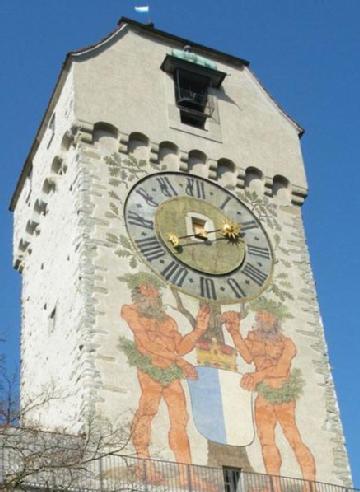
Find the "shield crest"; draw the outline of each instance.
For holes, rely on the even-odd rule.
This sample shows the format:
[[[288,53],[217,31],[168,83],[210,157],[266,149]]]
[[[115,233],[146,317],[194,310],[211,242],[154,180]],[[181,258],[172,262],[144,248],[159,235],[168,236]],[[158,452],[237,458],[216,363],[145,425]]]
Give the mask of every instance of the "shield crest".
[[[248,446],[254,439],[255,433],[253,417],[253,405],[252,392],[240,388],[241,373],[207,366],[197,366],[198,379],[188,381],[193,417],[196,428],[206,439],[225,445],[238,446]]]

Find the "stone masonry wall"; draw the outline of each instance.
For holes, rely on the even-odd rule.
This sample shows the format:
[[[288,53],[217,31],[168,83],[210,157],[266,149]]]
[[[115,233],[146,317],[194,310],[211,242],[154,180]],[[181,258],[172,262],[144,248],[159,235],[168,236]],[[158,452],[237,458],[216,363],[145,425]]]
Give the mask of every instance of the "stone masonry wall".
[[[122,205],[132,183],[120,184],[111,162],[129,157],[124,137],[114,138],[112,130],[87,132],[87,142],[83,142],[80,160],[86,168],[86,190],[88,240],[84,258],[87,268],[87,332],[89,336],[89,376],[86,382],[88,409],[102,419],[107,419],[114,425],[131,429],[131,425],[140,395],[135,369],[129,365],[119,345],[119,336],[132,337],[120,314],[121,306],[131,303],[130,291],[119,279],[126,274],[150,269],[135,255],[132,264],[127,255],[119,253],[119,245],[113,239],[126,234],[122,214]],[[297,353],[293,366],[301,371],[305,384],[302,395],[297,402],[297,421],[303,440],[316,458],[317,480],[337,483],[349,486],[351,481],[339,414],[328,361],[326,348],[303,230],[300,207],[291,204],[291,195],[289,189],[280,189],[261,197],[265,205],[275,212],[275,221],[263,221],[272,242],[278,262],[274,271],[273,284],[288,293],[283,300],[293,317],[284,323],[283,329],[296,345]],[[225,450],[216,451],[217,458],[211,457],[210,446],[194,427],[189,394],[184,383],[190,418],[188,430],[194,464],[228,465]],[[167,440],[169,421],[165,405],[161,404],[153,425],[151,456],[164,459],[173,459]],[[276,435],[283,462],[281,470],[282,475],[302,477],[293,452],[278,425]],[[150,156],[145,172],[168,169],[155,150],[156,145],[144,146],[141,142],[131,150],[134,155]],[[255,434],[254,440],[245,447],[249,469],[264,473],[259,441]],[[163,299],[184,334],[190,330],[182,316],[174,310],[174,299],[171,290],[164,287]],[[259,209],[244,192],[261,188],[256,178],[233,189],[235,193],[259,214]],[[181,294],[185,307],[195,316],[198,308],[196,299]],[[240,361],[240,369],[245,372],[251,368]],[[240,308],[235,305],[222,307],[223,311]],[[252,320],[250,316],[244,330],[251,328]],[[186,360],[195,363],[194,355],[190,353]],[[180,170],[186,173],[186,165],[182,163]],[[129,452],[133,452],[130,435]],[[275,295],[270,287],[270,295]]]
[[[82,189],[84,188],[76,151],[74,145],[70,145],[72,136],[71,131],[74,120],[72,75],[70,72],[54,113],[53,126],[49,126],[40,144],[16,207],[14,221],[14,264],[22,274],[21,403],[23,411],[23,423],[53,430],[58,428],[76,432],[80,427],[79,417],[83,388],[80,377],[83,372],[83,355],[84,343],[81,331],[83,313],[85,309],[81,273],[81,255],[84,246],[81,223]]]
[[[25,423],[38,425],[47,430],[83,431],[93,418],[129,432],[127,452],[134,453],[134,419],[144,387],[140,386],[136,364],[124,347],[132,347],[133,333],[122,314],[122,308],[133,303],[131,280],[139,273],[154,279],[150,268],[140,257],[128,238],[123,216],[123,209],[127,194],[135,183],[149,173],[168,171],[187,173],[214,181],[234,193],[262,223],[270,239],[276,260],[271,282],[262,296],[288,313],[282,320],[282,333],[297,348],[291,362],[293,387],[286,388],[291,394],[277,409],[283,417],[286,408],[295,411],[301,444],[294,434],[294,421],[288,435],[276,424],[275,438],[281,457],[281,475],[300,477],[306,475],[300,464],[315,458],[317,480],[351,486],[351,480],[345,446],[304,234],[300,209],[307,192],[307,188],[297,129],[263,89],[248,68],[234,68],[217,59],[219,69],[228,72],[223,87],[216,95],[216,110],[207,130],[195,129],[181,123],[174,101],[172,78],[158,68],[166,54],[176,43],[149,39],[124,28],[97,48],[73,56],[75,66],[69,74],[33,160],[32,167],[21,191],[15,210],[14,265],[22,274],[21,397]],[[227,391],[224,402],[232,410],[233,422],[243,419],[247,435],[234,446],[212,442],[198,430],[189,382],[181,376],[176,391],[184,395],[185,407],[182,418],[190,444],[192,463],[207,465],[229,465],[264,473],[264,453],[253,411],[258,392],[241,392],[248,412]],[[152,430],[149,451],[150,457],[175,460],[171,434],[176,416],[176,406],[162,400],[150,424]],[[162,281],[160,289],[163,308],[177,325],[181,338],[193,331],[191,320],[197,316],[200,300],[175,291]],[[241,323],[241,335],[250,336],[257,319],[250,306],[218,306],[219,312],[250,310]],[[231,374],[238,390],[241,377],[255,368],[237,355],[237,370]],[[196,366],[198,362],[194,349],[184,355],[185,362]],[[231,337],[221,328],[226,346],[233,347]],[[209,416],[213,396],[209,391]]]

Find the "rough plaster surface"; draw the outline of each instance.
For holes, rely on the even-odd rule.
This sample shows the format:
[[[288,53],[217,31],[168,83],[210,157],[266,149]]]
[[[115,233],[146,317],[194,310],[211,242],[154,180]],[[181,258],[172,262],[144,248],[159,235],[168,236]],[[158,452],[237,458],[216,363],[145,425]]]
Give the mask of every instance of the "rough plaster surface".
[[[169,77],[158,68],[170,47],[129,32],[108,47],[77,61],[64,86],[56,107],[55,132],[46,131],[34,158],[32,175],[21,191],[15,212],[14,263],[23,274],[22,307],[21,370],[22,404],[25,409],[37,398],[44,398],[44,405],[25,413],[25,422],[39,422],[44,429],[62,428],[72,432],[80,431],[93,415],[108,420],[115,426],[130,426],[140,393],[135,368],[129,366],[124,354],[119,348],[119,336],[133,337],[120,314],[121,305],[131,303],[129,289],[117,278],[125,273],[148,270],[140,260],[133,269],[127,259],[115,255],[117,247],[108,236],[126,234],[122,212],[123,203],[131,184],[119,182],[112,174],[106,158],[115,155],[122,160],[130,155],[148,162],[146,172],[169,170],[189,171],[219,182],[242,196],[245,190],[255,190],[275,205],[281,240],[275,254],[280,261],[276,274],[287,272],[293,299],[286,300],[294,319],[285,321],[284,331],[295,342],[298,352],[293,365],[301,369],[306,383],[304,392],[297,404],[298,424],[304,439],[316,458],[317,480],[350,486],[351,480],[339,413],[333,385],[299,207],[306,193],[306,182],[298,138],[294,128],[264,92],[247,68],[241,70],[219,64],[219,69],[233,74],[224,81],[224,94],[219,95],[218,105],[221,127],[221,141],[187,130],[173,129],[168,119]],[[153,424],[151,452],[156,458],[173,459],[167,440],[169,420],[163,402]],[[209,449],[205,438],[197,432],[193,422],[187,386],[184,382],[190,417],[188,427],[193,463],[207,464]],[[278,428],[277,439],[283,456],[282,475],[301,476],[292,451]],[[172,308],[175,299],[167,287],[162,295],[182,334],[191,331],[188,321]],[[246,449],[251,468],[258,472],[264,472],[259,442],[256,438]],[[196,316],[199,301],[182,294],[184,305]],[[288,186],[276,187],[272,178],[280,174],[290,182]],[[226,158],[234,163],[219,174],[217,162]],[[252,370],[243,361],[239,360],[241,371]],[[269,236],[275,245],[275,231],[267,227]],[[189,353],[186,359],[195,363],[194,354]],[[223,460],[218,451],[218,464],[226,464]],[[251,317],[243,329],[250,330]],[[50,318],[56,306],[55,321]],[[147,63],[136,62],[143,56]],[[250,166],[259,172],[247,171]]]

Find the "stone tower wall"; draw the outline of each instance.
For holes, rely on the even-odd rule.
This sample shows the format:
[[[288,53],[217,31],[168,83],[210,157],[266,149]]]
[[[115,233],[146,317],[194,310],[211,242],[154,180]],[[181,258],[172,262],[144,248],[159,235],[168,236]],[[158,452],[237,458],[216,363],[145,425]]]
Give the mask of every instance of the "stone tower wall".
[[[81,426],[79,419],[83,390],[79,375],[85,373],[86,367],[81,353],[85,343],[81,327],[85,309],[85,298],[83,294],[81,277],[83,240],[81,218],[83,181],[74,147],[70,145],[74,114],[73,107],[74,99],[72,74],[70,72],[53,114],[53,123],[45,131],[33,161],[32,166],[18,200],[14,220],[14,265],[22,272],[21,399],[24,425],[39,424],[46,429],[56,429],[79,430]]]
[[[87,164],[87,171],[92,177],[88,194],[91,204],[89,217],[91,252],[88,263],[94,271],[92,297],[95,312],[91,345],[94,349],[93,370],[88,389],[92,404],[91,412],[106,418],[116,426],[124,426],[130,429],[140,395],[135,368],[130,366],[120,346],[120,337],[131,338],[131,332],[120,314],[122,305],[131,303],[130,291],[120,279],[126,274],[150,270],[138,259],[133,266],[124,252],[127,245],[121,239],[126,233],[121,210],[130,184],[119,183],[115,169],[117,164],[131,155],[151,156],[146,173],[175,169],[169,153],[161,154],[159,145],[153,143],[133,145],[126,135],[114,136],[114,129],[102,130],[95,126],[92,143],[83,143],[83,157]],[[284,300],[294,318],[284,323],[283,330],[295,343],[297,350],[294,366],[301,371],[305,384],[302,395],[297,402],[297,422],[303,438],[316,460],[317,480],[350,485],[349,472],[340,419],[331,374],[303,227],[300,207],[292,204],[289,190],[273,188],[267,196],[258,192],[263,188],[263,183],[257,178],[239,183],[234,192],[242,199],[255,190],[263,205],[275,211],[276,220],[265,225],[274,246],[278,263],[274,272],[274,284],[290,294]],[[193,462],[203,464],[244,466],[244,457],[231,461],[225,450],[209,451],[208,443],[197,431],[194,425],[189,393],[184,382],[190,418],[188,426]],[[162,404],[154,422],[151,448],[152,456],[164,459],[174,459],[167,442],[169,424],[166,406]],[[278,426],[276,433],[282,457],[282,475],[301,477],[301,472],[291,449]],[[245,447],[247,468],[264,474],[259,439],[255,435],[253,441]],[[191,329],[183,316],[174,310],[175,301],[171,289],[164,287],[163,299],[184,334]],[[188,296],[180,295],[186,307],[196,317],[198,301]],[[188,160],[184,159],[180,162],[182,172],[188,172]],[[216,180],[211,173],[205,174],[201,169],[200,176]],[[240,371],[246,372],[250,367],[240,362]],[[240,308],[235,305],[222,307],[223,311]],[[186,359],[196,365],[193,352]],[[250,329],[253,319],[250,315],[246,329]],[[133,452],[131,441],[127,451]],[[172,142],[173,148],[177,148],[177,142]],[[323,453],[325,447],[329,452]]]
[[[351,481],[344,442],[303,229],[300,206],[306,196],[307,188],[297,130],[284,113],[280,110],[246,67],[235,68],[217,59],[218,68],[228,73],[221,92],[216,95],[216,109],[206,130],[194,129],[180,123],[174,101],[172,79],[158,68],[170,48],[179,46],[157,38],[151,39],[123,26],[108,42],[73,57],[74,62],[55,109],[55,131],[46,130],[33,159],[30,196],[30,177],[25,183],[18,200],[15,215],[14,262],[23,274],[22,381],[22,402],[24,408],[37,394],[50,393],[42,410],[27,414],[29,420],[38,420],[45,429],[61,427],[74,432],[82,429],[93,416],[129,430],[129,452],[134,452],[131,429],[141,392],[135,368],[122,348],[123,339],[132,340],[132,333],[121,314],[122,307],[132,303],[131,289],[124,280],[125,275],[151,272],[129,243],[122,211],[126,196],[134,183],[148,173],[179,171],[212,180],[229,189],[243,201],[263,223],[272,243],[276,260],[272,283],[266,294],[287,306],[292,318],[283,322],[283,332],[297,347],[292,366],[305,382],[296,399],[297,423],[301,437],[315,459],[317,480],[350,485]],[[246,444],[235,446],[215,446],[197,430],[186,380],[182,382],[189,419],[187,426],[193,463],[237,466],[258,472],[265,472],[262,451],[253,416],[248,423],[253,433]],[[150,451],[152,457],[173,460],[174,456],[169,444],[169,412],[163,400],[153,421]],[[278,425],[275,438],[282,458],[281,474],[302,477],[299,461]],[[176,321],[182,337],[192,329],[170,285],[163,285],[162,298],[167,312]],[[180,299],[186,312],[196,317],[199,306],[197,299],[181,293]],[[249,314],[243,325],[244,335],[253,329],[254,315]],[[238,357],[240,374],[254,369]],[[188,362],[196,365],[195,352],[185,355]],[[239,310],[239,305],[221,307],[222,311]],[[237,405],[234,401],[234,419],[238,418]],[[50,319],[56,306],[56,319]]]

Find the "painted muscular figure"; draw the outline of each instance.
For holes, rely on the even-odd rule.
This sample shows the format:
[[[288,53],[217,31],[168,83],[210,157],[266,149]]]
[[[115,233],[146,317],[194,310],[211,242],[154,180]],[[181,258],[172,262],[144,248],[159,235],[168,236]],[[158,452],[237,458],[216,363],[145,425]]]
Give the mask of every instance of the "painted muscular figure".
[[[149,447],[151,435],[151,423],[158,411],[162,397],[167,406],[170,421],[169,444],[174,454],[176,461],[180,463],[191,463],[191,456],[187,430],[188,415],[184,391],[180,379],[184,377],[192,379],[197,377],[196,369],[182,357],[192,351],[197,341],[207,329],[209,317],[209,306],[200,307],[194,331],[184,336],[179,333],[177,325],[174,319],[165,313],[156,279],[152,279],[150,275],[139,274],[132,282],[132,296],[133,304],[123,306],[121,310],[121,316],[126,321],[134,336],[134,344],[128,341],[122,348],[127,353],[130,364],[137,366],[137,375],[141,390],[141,395],[132,428],[132,440],[138,456],[142,458],[150,458]]]
[[[292,340],[281,333],[280,323],[282,307],[273,301],[265,301],[262,309],[256,311],[254,329],[243,339],[240,330],[240,315],[236,312],[227,312],[222,315],[222,319],[239,353],[247,363],[253,363],[256,371],[243,375],[240,384],[244,389],[257,391],[255,402],[255,421],[262,452],[266,473],[273,475],[279,475],[282,462],[281,455],[275,440],[275,428],[278,423],[295,454],[305,480],[315,481],[315,460],[309,448],[304,444],[296,422],[296,398],[302,393],[302,380],[298,370],[291,371],[291,363],[296,354],[296,347]]]

